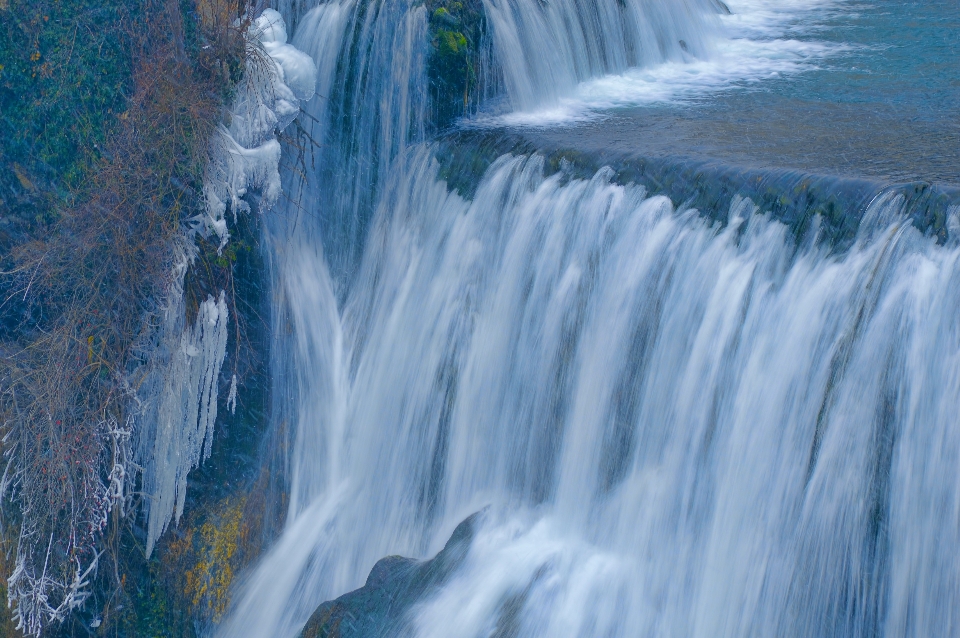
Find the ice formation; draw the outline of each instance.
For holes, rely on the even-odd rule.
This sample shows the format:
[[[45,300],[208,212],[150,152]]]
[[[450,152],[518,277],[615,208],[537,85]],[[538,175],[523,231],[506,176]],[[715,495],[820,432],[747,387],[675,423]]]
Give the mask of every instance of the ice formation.
[[[239,87],[230,114],[229,126],[220,125],[212,141],[212,151],[204,186],[207,208],[206,229],[219,237],[222,248],[228,240],[226,212],[246,212],[250,208],[243,198],[252,188],[260,192],[260,209],[269,209],[276,201],[280,193],[279,164],[281,149],[275,134],[290,125],[298,114],[300,101],[308,100],[314,96],[317,72],[312,58],[288,43],[284,21],[277,11],[267,8],[253,23],[248,34],[251,43],[245,76]]]
[[[149,495],[147,536],[147,554],[151,552],[156,541],[174,516],[178,521],[184,508],[187,474],[210,455],[214,424],[217,413],[217,383],[226,348],[228,311],[223,292],[216,301],[210,296],[200,306],[193,326],[184,326],[182,297],[165,309],[160,354],[147,377],[146,386],[156,401],[146,402],[141,420],[140,454],[144,466],[143,489]]]
[[[225,354],[228,326],[228,310],[224,292],[201,303],[193,326],[186,323],[182,284],[195,254],[194,236],[218,237],[221,249],[228,243],[227,212],[244,213],[251,209],[244,197],[258,192],[260,212],[269,209],[280,195],[279,163],[281,148],[276,134],[291,123],[299,112],[299,102],[313,97],[317,71],[311,58],[286,42],[286,29],[280,14],[268,8],[254,21],[248,32],[248,58],[246,71],[229,114],[229,126],[220,126],[211,142],[211,156],[204,182],[206,216],[192,219],[177,249],[171,287],[150,343],[146,345],[148,363],[138,393],[140,405],[137,457],[142,467],[147,519],[147,555],[172,519],[179,520],[184,508],[188,473],[210,456],[217,405],[219,376]],[[236,378],[232,379],[228,410],[236,406]]]
[[[237,378],[236,374],[232,374],[231,384],[226,403],[227,407],[230,411],[231,414],[235,414],[237,394]]]
[[[47,551],[41,572],[35,575],[23,558],[27,553],[18,550],[16,563],[13,572],[8,580],[9,596],[7,605],[13,607],[12,618],[17,630],[29,636],[40,636],[45,623],[49,621],[62,622],[72,610],[80,607],[90,595],[90,578],[97,570],[100,553],[95,555],[90,563],[85,566],[79,557],[74,557],[73,562],[75,567],[72,580],[64,581],[63,575],[49,569],[54,537],[51,533],[47,546]],[[24,540],[21,535],[20,543]]]

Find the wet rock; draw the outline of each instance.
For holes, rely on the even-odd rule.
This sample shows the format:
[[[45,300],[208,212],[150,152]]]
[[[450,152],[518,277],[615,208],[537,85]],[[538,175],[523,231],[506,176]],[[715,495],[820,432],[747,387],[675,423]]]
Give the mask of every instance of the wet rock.
[[[713,0],[714,4],[717,9],[719,13],[726,15],[731,15],[732,12],[726,3],[721,0]]]
[[[320,605],[308,621],[301,634],[301,638],[384,638],[403,634],[408,622],[407,613],[414,605],[434,592],[464,560],[482,515],[479,511],[458,525],[443,549],[432,559],[423,561],[397,556],[389,556],[378,561],[371,571],[363,587]]]
[[[481,2],[477,0],[431,0],[426,4],[430,17],[429,24],[430,52],[427,69],[434,112],[434,121],[439,129],[446,129],[458,118],[468,113],[471,106],[476,104],[479,87],[479,71],[486,34],[486,23]]]

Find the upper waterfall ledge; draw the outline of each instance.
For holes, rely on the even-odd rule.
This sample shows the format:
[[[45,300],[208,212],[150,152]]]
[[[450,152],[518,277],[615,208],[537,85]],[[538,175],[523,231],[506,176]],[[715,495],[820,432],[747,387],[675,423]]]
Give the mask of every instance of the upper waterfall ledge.
[[[588,179],[604,166],[613,169],[615,183],[643,185],[651,195],[667,195],[677,206],[696,209],[703,215],[724,225],[735,197],[750,199],[760,210],[785,224],[798,243],[806,238],[830,245],[832,250],[843,252],[853,244],[870,204],[885,196],[902,198],[902,214],[922,232],[935,236],[939,244],[960,239],[960,187],[924,182],[896,183],[861,177],[812,173],[800,170],[769,168],[753,168],[711,159],[699,159],[684,154],[660,155],[620,150],[578,149],[560,139],[551,139],[538,132],[459,130],[440,138],[433,148],[439,167],[439,175],[451,189],[471,200],[483,174],[495,160],[505,154],[523,155],[538,154],[543,155],[548,175],[561,171],[571,177]]]

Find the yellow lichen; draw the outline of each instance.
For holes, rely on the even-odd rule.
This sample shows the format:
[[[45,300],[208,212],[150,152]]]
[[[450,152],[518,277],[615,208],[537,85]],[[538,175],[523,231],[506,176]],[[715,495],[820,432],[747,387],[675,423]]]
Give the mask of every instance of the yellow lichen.
[[[243,519],[245,499],[237,499],[227,503],[219,515],[204,523],[199,530],[199,545],[197,553],[198,559],[193,568],[185,573],[186,593],[196,611],[215,622],[219,621],[225,612],[229,602],[229,590],[234,577],[234,566],[236,555],[242,544],[245,530]]]

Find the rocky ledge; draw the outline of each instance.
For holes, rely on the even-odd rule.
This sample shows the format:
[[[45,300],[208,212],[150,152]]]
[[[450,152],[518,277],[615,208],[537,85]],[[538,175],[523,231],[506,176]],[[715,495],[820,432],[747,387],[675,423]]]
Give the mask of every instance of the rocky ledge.
[[[422,561],[398,556],[386,557],[377,562],[371,571],[363,587],[320,605],[308,621],[301,634],[301,638],[383,638],[405,634],[409,621],[408,611],[418,602],[437,589],[462,563],[469,549],[482,514],[478,511],[458,525],[443,549],[432,559]]]

